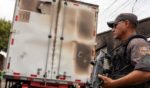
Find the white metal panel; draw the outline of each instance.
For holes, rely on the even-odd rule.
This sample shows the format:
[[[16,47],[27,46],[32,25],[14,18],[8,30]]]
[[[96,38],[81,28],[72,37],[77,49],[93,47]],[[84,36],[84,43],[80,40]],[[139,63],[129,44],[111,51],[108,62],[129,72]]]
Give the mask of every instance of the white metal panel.
[[[56,79],[56,76],[66,74],[66,76],[71,78],[68,80],[74,81],[75,79],[79,79],[85,82],[90,75],[89,61],[94,58],[93,52],[95,45],[96,30],[97,18],[97,6],[87,4],[79,2],[75,2],[69,1],[65,4],[64,0],[61,1],[61,5],[59,7],[59,0],[56,0],[56,2],[45,0],[17,0],[20,1],[17,5],[15,16],[18,16],[16,20],[13,24],[13,28],[9,46],[7,65],[10,61],[10,68],[8,69],[6,74],[16,72],[20,73],[24,76],[29,76],[32,74],[38,74],[40,71],[40,75],[37,77],[43,78],[46,72],[47,79]],[[13,38],[14,40],[14,44],[11,44]]]
[[[54,29],[51,31],[52,39],[50,39],[49,43],[50,41],[50,43],[48,48],[50,52],[46,52],[48,53],[46,65],[46,74],[47,72],[46,76],[48,76],[45,78],[49,79],[53,79],[51,78],[55,79],[56,78],[56,74],[55,71],[52,71],[53,65],[52,66],[53,62],[53,56],[55,55],[54,51],[55,47],[55,43],[54,43],[56,38],[57,28],[58,24],[57,26],[58,18],[58,1],[60,0],[56,0],[55,3],[53,0],[51,9],[52,11],[51,10],[52,14],[51,12],[52,17],[51,21],[53,22],[52,25],[51,29]]]
[[[72,81],[79,79],[85,82],[89,77],[90,75],[89,61],[93,58],[92,53],[93,48],[94,50],[95,44],[95,40],[96,34],[94,36],[94,33],[96,33],[97,16],[97,8],[92,8],[95,6],[92,6],[80,3],[81,2],[73,2],[67,1],[66,5],[64,0],[61,3],[61,7],[59,17],[57,33],[56,42],[55,52],[53,68],[53,73],[56,73],[51,77],[56,78],[56,75],[61,75],[66,74],[70,79]],[[64,39],[62,40],[61,41],[61,36]]]
[[[10,41],[9,51],[8,56],[8,58],[7,65],[10,61],[10,67],[7,71],[11,73],[15,72],[19,73],[23,76],[31,76],[29,75],[34,74],[38,75],[38,77],[42,78],[45,73],[45,69],[47,57],[48,45],[48,40],[49,40],[48,36],[50,32],[50,28],[51,20],[52,16],[48,13],[42,13],[42,11],[38,12],[35,8],[31,9],[26,7],[29,7],[33,4],[39,2],[39,0],[33,0],[31,3],[31,0],[20,0],[20,2],[17,8],[16,13],[15,15],[19,17],[18,18],[15,22],[14,20],[13,28],[12,32],[13,31]],[[30,1],[30,6],[24,4],[29,1]],[[12,39],[14,39],[14,44],[11,44]],[[52,41],[55,39],[51,38],[51,42]],[[35,6],[36,8],[39,6]],[[35,4],[38,5],[40,4]],[[20,5],[20,9],[19,7]],[[21,3],[22,2],[24,3]],[[50,10],[50,7],[49,8]]]

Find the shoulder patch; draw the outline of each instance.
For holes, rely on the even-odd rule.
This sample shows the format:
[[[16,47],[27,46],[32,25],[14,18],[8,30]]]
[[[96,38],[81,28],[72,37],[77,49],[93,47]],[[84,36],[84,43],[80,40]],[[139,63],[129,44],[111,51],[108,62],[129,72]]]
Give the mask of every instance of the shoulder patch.
[[[139,47],[139,53],[143,55],[149,54],[150,56],[150,47],[142,46],[143,47]]]

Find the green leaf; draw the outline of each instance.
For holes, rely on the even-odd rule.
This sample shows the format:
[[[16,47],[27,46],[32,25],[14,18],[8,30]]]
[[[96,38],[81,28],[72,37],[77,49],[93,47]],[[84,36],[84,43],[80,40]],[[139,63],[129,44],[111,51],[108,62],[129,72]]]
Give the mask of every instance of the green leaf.
[[[0,19],[0,50],[3,50],[1,49],[6,50],[7,50],[8,42],[10,33],[11,23],[10,21],[6,21],[5,19]]]

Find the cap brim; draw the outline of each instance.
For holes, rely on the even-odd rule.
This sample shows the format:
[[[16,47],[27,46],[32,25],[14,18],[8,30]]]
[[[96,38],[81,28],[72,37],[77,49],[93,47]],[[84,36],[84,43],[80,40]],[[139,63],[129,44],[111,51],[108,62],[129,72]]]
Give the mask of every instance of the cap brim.
[[[116,21],[109,21],[111,22],[107,22],[107,25],[111,28],[113,28],[113,26],[115,22]]]

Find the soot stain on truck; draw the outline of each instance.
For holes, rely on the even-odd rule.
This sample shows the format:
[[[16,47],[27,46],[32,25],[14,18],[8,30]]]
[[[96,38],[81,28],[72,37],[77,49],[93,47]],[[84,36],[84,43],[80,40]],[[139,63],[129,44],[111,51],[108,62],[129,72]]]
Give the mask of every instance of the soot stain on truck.
[[[87,45],[80,43],[76,43],[75,59],[75,72],[78,74],[87,74],[89,69],[89,65],[91,58],[91,48]]]
[[[41,1],[38,6],[37,9],[39,13],[46,14],[51,14],[51,10],[52,6],[51,8],[51,2],[43,2]]]
[[[24,10],[35,11],[37,11],[37,7],[39,3],[39,0],[32,0],[32,3],[31,0],[20,0],[20,8]]]
[[[80,38],[87,39],[91,39],[93,36],[92,35],[94,31],[93,28],[94,30],[93,24],[94,20],[93,22],[93,14],[88,11],[84,10],[81,10],[79,14],[79,17],[80,21],[79,19],[77,23],[78,29],[78,31],[77,29]]]
[[[44,1],[36,0],[31,0],[33,1],[29,0],[20,0],[20,9],[31,11],[32,11],[43,14],[50,14],[51,10],[50,7],[51,9],[51,2]]]

